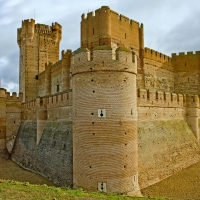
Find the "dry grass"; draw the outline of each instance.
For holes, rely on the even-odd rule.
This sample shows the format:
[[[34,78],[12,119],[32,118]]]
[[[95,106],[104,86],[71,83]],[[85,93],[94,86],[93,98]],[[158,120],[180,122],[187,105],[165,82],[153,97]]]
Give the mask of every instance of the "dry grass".
[[[101,200],[105,199],[122,200],[148,200],[148,198],[140,198],[128,197],[120,195],[107,195],[103,193],[96,192],[92,193],[88,193],[82,190],[72,190],[68,188],[61,188],[53,186],[53,183],[41,176],[29,171],[25,170],[16,164],[6,156],[0,153],[0,200]],[[159,197],[157,200],[161,200]]]
[[[100,196],[104,194],[96,193],[85,193],[84,191],[68,190],[60,188],[52,187],[48,187],[54,185],[52,182],[39,175],[23,169],[16,164],[5,156],[0,155],[0,179],[11,180],[9,181],[0,181],[0,200],[7,199],[46,199],[54,199],[58,200],[67,199],[116,199],[134,199],[120,196]],[[163,197],[172,199],[177,200],[200,200],[200,162],[194,165],[154,185],[149,187],[142,190],[144,196],[153,198],[158,197]],[[29,184],[29,183],[38,184],[37,186]],[[15,181],[23,182],[25,183],[19,183]]]

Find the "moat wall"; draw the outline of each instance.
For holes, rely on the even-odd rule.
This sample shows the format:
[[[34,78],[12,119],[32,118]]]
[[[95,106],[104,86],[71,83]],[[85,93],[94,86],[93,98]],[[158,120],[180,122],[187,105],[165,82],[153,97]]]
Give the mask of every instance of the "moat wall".
[[[33,121],[25,121],[21,123],[21,124],[16,140],[12,155],[12,159],[17,163],[24,168],[28,169],[40,174],[49,179],[57,185],[62,186],[72,186],[73,181],[72,156],[72,123],[65,121],[50,121],[46,122],[42,137],[41,138],[40,143],[36,146],[37,136],[37,123]]]
[[[138,122],[138,126],[139,164],[139,184],[141,189],[158,182],[175,173],[199,161],[200,159],[200,150],[196,139],[186,121],[182,119],[173,119],[171,120],[162,120],[146,121],[142,121]]]

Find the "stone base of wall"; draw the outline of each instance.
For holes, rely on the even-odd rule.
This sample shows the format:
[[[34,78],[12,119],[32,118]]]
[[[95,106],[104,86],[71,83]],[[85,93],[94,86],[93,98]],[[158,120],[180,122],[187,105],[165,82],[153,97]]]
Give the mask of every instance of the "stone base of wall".
[[[17,136],[14,148],[12,154],[12,160],[14,161],[24,168],[28,169],[42,175],[50,180],[59,186],[72,186],[73,182],[72,155],[72,123],[64,121],[60,122],[46,122],[43,134],[39,144],[36,146],[37,136],[37,122],[22,122]]]
[[[199,161],[200,161],[200,149],[196,139],[187,123],[183,120],[179,120],[153,121],[142,121],[138,122],[138,130],[139,152],[139,184],[142,189],[148,186],[156,183],[170,176],[176,172],[181,170]]]

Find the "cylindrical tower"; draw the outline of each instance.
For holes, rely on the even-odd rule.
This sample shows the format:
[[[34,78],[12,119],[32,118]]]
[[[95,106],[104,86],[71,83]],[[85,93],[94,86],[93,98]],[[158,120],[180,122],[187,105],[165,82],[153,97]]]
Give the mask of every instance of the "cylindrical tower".
[[[117,60],[112,60],[112,50],[108,47],[102,46],[94,49],[93,54],[93,60],[89,61],[90,53],[87,49],[80,49],[75,52],[72,58],[72,79],[73,101],[73,160],[74,182],[74,187],[81,187],[88,190],[96,190],[121,193],[126,193],[139,190],[138,181],[138,151],[137,128],[136,78],[137,66],[133,61],[132,53],[125,49],[118,49],[116,53],[117,55]]]

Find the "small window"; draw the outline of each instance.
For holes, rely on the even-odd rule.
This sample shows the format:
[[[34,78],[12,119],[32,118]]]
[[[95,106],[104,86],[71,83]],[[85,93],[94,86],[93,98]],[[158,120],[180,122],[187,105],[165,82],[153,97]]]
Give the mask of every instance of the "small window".
[[[56,88],[57,90],[55,91],[59,92],[59,85],[57,85]]]
[[[125,34],[125,40],[126,38],[126,32]]]
[[[38,75],[37,76],[36,74],[35,79],[38,80]]]

